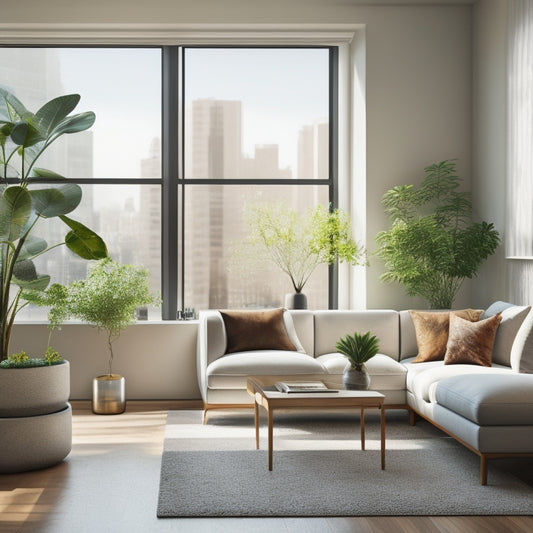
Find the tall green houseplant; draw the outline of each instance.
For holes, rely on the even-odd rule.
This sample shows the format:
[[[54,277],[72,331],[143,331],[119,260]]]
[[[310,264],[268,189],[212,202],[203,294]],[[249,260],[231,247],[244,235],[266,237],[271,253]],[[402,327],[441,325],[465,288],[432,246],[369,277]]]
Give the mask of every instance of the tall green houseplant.
[[[404,285],[409,295],[420,296],[429,302],[430,308],[450,308],[464,279],[474,277],[485,259],[494,253],[500,242],[500,238],[492,223],[472,221],[472,206],[470,194],[460,190],[461,180],[457,174],[455,160],[447,160],[428,166],[425,170],[425,178],[419,187],[404,185],[395,187],[384,194],[382,202],[391,221],[390,229],[380,232],[376,238],[378,246],[377,254],[384,262],[386,271],[380,278],[387,282],[397,282]]]
[[[102,259],[108,255],[105,243],[96,233],[67,215],[74,211],[81,202],[82,190],[80,186],[70,182],[56,173],[36,166],[37,161],[52,143],[65,134],[72,134],[86,130],[92,126],[95,120],[93,111],[70,115],[80,101],[80,96],[76,94],[60,96],[46,103],[36,113],[30,112],[10,91],[0,88],[0,171],[1,175],[0,196],[0,360],[8,358],[10,337],[16,315],[26,304],[25,291],[44,291],[50,282],[50,275],[38,274],[34,262],[35,258],[60,245],[65,245],[77,255],[85,259]],[[49,245],[46,241],[34,234],[39,220],[46,220],[58,217],[69,229],[63,241]]]

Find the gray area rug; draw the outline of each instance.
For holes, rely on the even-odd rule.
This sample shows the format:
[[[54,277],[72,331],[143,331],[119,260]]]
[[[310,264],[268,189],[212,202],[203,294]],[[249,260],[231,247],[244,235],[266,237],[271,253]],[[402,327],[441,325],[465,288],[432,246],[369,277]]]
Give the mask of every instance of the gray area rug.
[[[361,451],[359,436],[359,417],[351,413],[340,412],[328,413],[282,413],[275,415],[273,471],[268,471],[266,420],[262,418],[260,450],[256,450],[253,416],[252,412],[222,411],[210,414],[208,424],[202,425],[202,411],[172,411],[168,415],[161,472],[157,517],[268,517],[414,515],[533,515],[533,487],[496,464],[500,461],[489,461],[488,486],[481,486],[479,480],[479,458],[423,420],[414,427],[409,426],[406,412],[387,412],[386,471],[380,469],[379,416],[370,412],[366,416],[366,451]],[[531,469],[533,462],[522,458],[517,470]]]

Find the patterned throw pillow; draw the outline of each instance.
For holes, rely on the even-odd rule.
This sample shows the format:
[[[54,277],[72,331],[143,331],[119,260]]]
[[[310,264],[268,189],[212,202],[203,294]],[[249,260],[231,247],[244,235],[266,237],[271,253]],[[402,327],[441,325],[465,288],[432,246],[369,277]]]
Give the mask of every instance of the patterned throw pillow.
[[[450,314],[454,314],[468,321],[476,322],[481,314],[483,310],[466,309],[449,312],[430,312],[409,310],[414,325],[418,349],[418,356],[411,362],[416,363],[431,361],[443,360],[446,352],[448,337]]]
[[[493,317],[477,322],[470,322],[452,314],[450,317],[449,336],[444,361],[444,365],[455,364],[471,364],[490,367],[492,364],[492,352],[497,330],[501,320],[501,314],[499,313]]]

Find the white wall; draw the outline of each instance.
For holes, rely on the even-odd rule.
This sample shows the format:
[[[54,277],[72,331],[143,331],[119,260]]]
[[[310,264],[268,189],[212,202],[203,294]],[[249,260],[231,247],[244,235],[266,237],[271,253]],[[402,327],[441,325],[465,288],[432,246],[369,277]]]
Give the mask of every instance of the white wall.
[[[151,2],[127,0],[94,0],[90,2],[67,0],[25,0],[10,4],[9,10],[3,10],[0,25],[0,41],[5,30],[28,30],[27,23],[149,23],[153,24],[222,23],[364,24],[366,41],[366,161],[366,245],[373,252],[375,234],[389,226],[381,205],[381,197],[390,188],[398,184],[419,182],[423,177],[423,168],[432,163],[450,158],[459,158],[459,171],[470,188],[472,125],[471,121],[472,71],[472,6],[465,4],[416,6],[408,2],[406,6],[358,6],[346,0],[225,0],[155,0]],[[181,325],[175,343],[181,347],[170,354],[157,329],[142,325],[149,332],[142,340],[150,347],[152,342],[166,355],[161,367],[165,373],[167,363],[175,374],[186,364],[187,378],[176,377],[179,389],[174,396],[169,382],[165,387],[164,397],[188,398],[196,394],[190,380],[196,379],[190,365],[194,358],[193,342],[187,331],[183,346]],[[366,305],[370,308],[406,308],[425,305],[420,301],[407,297],[401,287],[382,284],[378,279],[383,270],[378,260],[371,256],[366,279]],[[99,370],[86,353],[73,360],[73,395],[85,395],[88,391],[85,380]],[[135,358],[119,358],[120,371],[126,375],[131,386],[137,371],[133,367]],[[94,340],[90,329],[79,329],[77,343],[88,347]],[[154,384],[154,388],[135,387],[135,398],[140,394],[158,398],[161,391]],[[460,306],[472,303],[468,284],[455,303]],[[352,183],[352,197],[365,192],[357,183]],[[131,336],[138,330],[132,327]]]

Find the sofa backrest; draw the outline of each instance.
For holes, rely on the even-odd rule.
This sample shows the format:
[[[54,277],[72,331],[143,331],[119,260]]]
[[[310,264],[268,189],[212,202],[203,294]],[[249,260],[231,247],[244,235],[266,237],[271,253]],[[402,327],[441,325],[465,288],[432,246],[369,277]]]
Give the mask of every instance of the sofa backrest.
[[[290,310],[290,314],[292,318],[295,330],[299,340],[303,347],[306,353],[312,356],[314,355],[315,346],[314,335],[314,312],[309,310]]]
[[[314,312],[315,339],[314,346],[314,357],[329,353],[336,352],[336,344],[339,339],[355,332],[363,334],[369,331],[379,339],[379,352],[399,361],[399,313],[394,310],[374,310],[352,311],[326,310]]]

